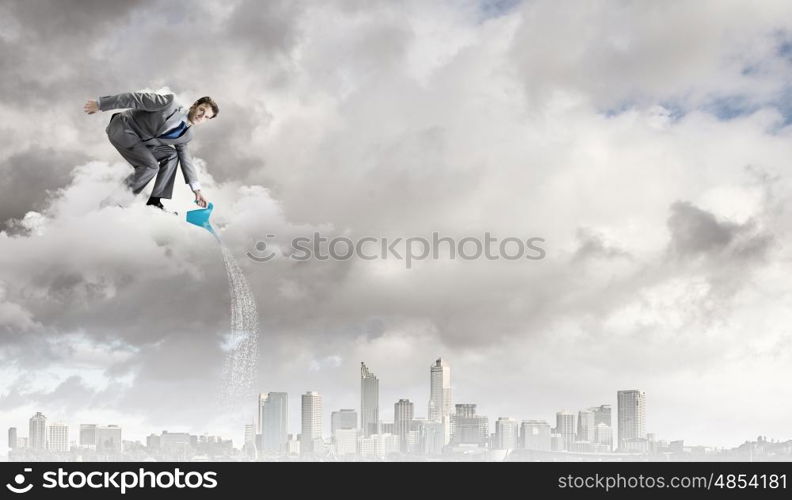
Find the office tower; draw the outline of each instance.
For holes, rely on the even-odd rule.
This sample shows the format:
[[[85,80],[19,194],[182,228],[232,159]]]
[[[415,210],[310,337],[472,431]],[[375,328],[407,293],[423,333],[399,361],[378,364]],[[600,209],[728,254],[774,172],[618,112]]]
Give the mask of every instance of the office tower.
[[[451,427],[441,422],[437,422],[427,421],[423,426],[423,432],[419,446],[423,453],[427,455],[438,455],[442,454],[444,446],[447,444],[446,434],[446,427]]]
[[[385,422],[379,421],[376,427],[378,434],[391,434],[396,435],[396,430],[394,422]]]
[[[46,437],[46,417],[41,412],[37,412],[34,416],[29,419],[29,445],[31,449],[38,450],[44,450],[47,448]]]
[[[55,452],[65,452],[69,451],[68,430],[68,425],[60,423],[53,423],[48,426],[48,450]]]
[[[103,453],[118,453],[122,452],[122,431],[120,427],[116,425],[109,425],[105,426],[96,426],[96,451]]]
[[[394,434],[399,435],[400,449],[403,453],[407,451],[407,441],[414,416],[414,404],[407,399],[401,399],[396,403],[394,405]]]
[[[451,395],[450,368],[447,364],[443,363],[442,359],[438,357],[435,364],[430,367],[430,396],[428,417],[430,421],[440,422],[449,417],[451,412]]]
[[[577,436],[576,440],[581,441],[594,442],[595,426],[595,415],[592,411],[586,410],[582,410],[578,412],[577,432]]]
[[[543,420],[528,420],[521,423],[521,446],[527,450],[547,451],[551,451],[551,429],[549,423]]]
[[[595,442],[610,451],[612,450],[612,428],[604,423],[598,423],[595,428]]]
[[[509,450],[518,448],[519,434],[519,425],[516,419],[505,417],[499,417],[495,424],[495,437],[494,448],[496,449]]]
[[[10,427],[8,430],[8,447],[9,449],[13,449],[17,448],[17,431],[16,427]]]
[[[357,412],[353,409],[341,409],[341,410],[332,412],[331,417],[331,435],[335,436],[337,430],[342,430],[357,429]]]
[[[625,449],[627,441],[646,438],[645,424],[646,400],[645,392],[634,390],[623,390],[617,392],[618,432],[619,449]]]
[[[334,437],[336,456],[353,456],[357,454],[358,432],[357,428],[337,428],[334,433]]]
[[[561,411],[556,413],[556,428],[555,432],[561,436],[564,442],[564,449],[569,449],[571,445],[575,440],[575,414],[567,411]]]
[[[607,404],[594,407],[587,409],[594,414],[594,424],[595,426],[602,423],[610,427],[612,426],[611,411],[611,405]]]
[[[255,426],[252,424],[244,424],[244,439],[243,443],[247,445],[249,444],[255,446],[255,435],[256,437]]]
[[[287,455],[292,456],[300,455],[301,451],[301,442],[298,436],[293,435],[289,433],[287,443]]]
[[[476,415],[476,404],[455,404],[456,411],[451,417],[451,444],[455,445],[464,444],[476,444],[480,446],[485,446],[489,438],[488,423],[488,417]]]
[[[268,453],[273,453],[282,454],[286,453],[288,438],[288,394],[284,392],[271,392],[265,395],[263,393],[259,395],[258,411],[258,431],[261,435],[261,451]]]
[[[322,407],[320,394],[316,392],[306,392],[302,397],[302,428],[300,449],[302,456],[314,452],[315,440],[321,440],[322,434],[322,424],[321,417]]]
[[[427,445],[426,440],[429,426],[437,426],[442,424],[438,422],[432,422],[425,418],[415,417],[411,421],[410,429],[407,436],[407,453],[411,455],[426,455],[427,453],[426,449]]]
[[[250,459],[255,459],[257,456],[256,435],[257,437],[256,428],[256,424],[251,423],[244,425],[243,443],[242,450],[243,454]]]
[[[550,436],[551,446],[551,451],[565,451],[565,441],[562,435],[555,432],[552,432]]]
[[[379,420],[379,382],[376,376],[368,370],[365,363],[361,362],[361,429],[365,438],[377,432],[377,424]]]
[[[96,434],[97,424],[80,424],[80,431],[79,440],[80,446],[95,448],[96,444]]]

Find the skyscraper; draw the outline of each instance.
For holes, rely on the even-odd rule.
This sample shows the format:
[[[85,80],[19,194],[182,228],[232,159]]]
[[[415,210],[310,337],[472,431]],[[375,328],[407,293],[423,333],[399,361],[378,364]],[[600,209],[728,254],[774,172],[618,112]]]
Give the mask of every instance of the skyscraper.
[[[452,433],[451,442],[453,445],[466,444],[477,444],[481,446],[485,445],[489,439],[488,422],[488,417],[476,415],[476,404],[455,404],[455,414],[451,415],[451,427]]]
[[[604,423],[598,423],[595,428],[595,442],[605,448],[609,453],[612,449],[612,428]]]
[[[556,428],[555,433],[559,434],[562,438],[564,443],[563,448],[568,450],[575,440],[576,429],[575,426],[575,414],[567,411],[560,411],[556,413]]]
[[[379,382],[376,376],[366,367],[365,363],[361,362],[361,427],[364,437],[368,437],[372,434],[377,433],[377,426],[379,419]]]
[[[518,447],[519,435],[519,423],[515,419],[507,417],[499,417],[495,424],[495,438],[494,449],[508,450],[515,449]]]
[[[80,424],[80,433],[79,438],[80,446],[95,448],[96,446],[96,434],[97,424]]]
[[[250,445],[255,446],[255,434],[256,436],[255,428],[253,424],[244,424],[244,436],[243,441],[244,445]]]
[[[582,410],[578,412],[577,433],[576,439],[579,441],[586,441],[592,443],[595,441],[595,416],[593,412],[588,410]]]
[[[321,397],[319,393],[315,392],[306,392],[302,397],[302,428],[300,448],[302,455],[311,454],[314,450],[314,440],[322,438],[322,423],[321,418],[322,408]]]
[[[521,443],[522,447],[529,450],[551,451],[551,429],[549,423],[543,420],[528,420],[521,423]]]
[[[611,405],[605,404],[597,407],[593,407],[588,409],[594,414],[594,424],[595,426],[601,423],[603,423],[608,426],[612,426]]]
[[[394,420],[395,434],[399,436],[400,449],[403,453],[407,451],[407,440],[414,416],[414,404],[407,399],[401,399],[396,403],[394,405]]]
[[[340,409],[342,410],[332,412],[331,417],[331,435],[335,436],[337,430],[342,430],[357,429],[357,412],[353,409]]]
[[[252,423],[244,424],[244,430],[242,451],[248,458],[255,459],[257,456],[256,434],[256,429],[257,425]]]
[[[259,394],[258,407],[258,433],[261,434],[261,451],[269,453],[285,454],[288,441],[288,394],[284,392],[271,392],[266,394]]]
[[[646,397],[645,392],[634,390],[623,390],[617,392],[618,432],[618,441],[620,449],[624,449],[626,441],[646,438],[645,422],[646,414]]]
[[[47,448],[46,435],[46,417],[41,412],[37,412],[34,416],[29,419],[29,448],[36,450],[44,450]]]
[[[8,430],[8,448],[13,449],[17,448],[17,431],[16,427],[10,427]]]
[[[440,422],[449,417],[451,412],[451,394],[450,367],[444,363],[439,357],[430,368],[430,395],[428,416],[430,421]]]
[[[48,450],[55,452],[65,452],[69,451],[68,430],[68,425],[60,423],[53,423],[48,426]]]

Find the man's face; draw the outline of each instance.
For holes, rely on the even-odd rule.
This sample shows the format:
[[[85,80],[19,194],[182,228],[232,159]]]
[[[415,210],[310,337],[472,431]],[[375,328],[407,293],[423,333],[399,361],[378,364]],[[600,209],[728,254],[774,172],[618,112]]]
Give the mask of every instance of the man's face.
[[[188,116],[188,120],[194,125],[198,125],[214,117],[214,113],[210,104],[204,103],[197,106],[191,106]]]

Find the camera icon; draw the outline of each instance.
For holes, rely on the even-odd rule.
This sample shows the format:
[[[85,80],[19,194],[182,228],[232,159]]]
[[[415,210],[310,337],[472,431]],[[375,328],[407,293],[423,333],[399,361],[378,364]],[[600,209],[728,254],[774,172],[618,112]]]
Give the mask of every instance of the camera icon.
[[[21,473],[16,474],[13,481],[17,486],[13,484],[9,483],[6,484],[7,489],[14,493],[26,493],[33,488],[33,484],[29,484],[25,486],[21,486],[27,481],[25,475]],[[23,472],[27,473],[32,472],[32,468],[24,468]]]

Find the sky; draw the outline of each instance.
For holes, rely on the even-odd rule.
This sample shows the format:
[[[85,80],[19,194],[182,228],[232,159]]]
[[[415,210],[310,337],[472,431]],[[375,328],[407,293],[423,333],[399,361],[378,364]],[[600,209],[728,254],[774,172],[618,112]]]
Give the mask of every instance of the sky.
[[[300,393],[322,393],[326,435],[332,410],[360,406],[359,367],[362,360],[380,379],[381,417],[390,422],[396,400],[410,398],[417,416],[427,416],[430,365],[440,356],[451,366],[453,403],[475,403],[488,418],[545,419],[554,424],[555,412],[616,403],[616,390],[639,389],[647,393],[647,430],[659,438],[728,448],[757,437],[790,440],[792,356],[792,272],[789,165],[792,154],[792,5],[785,1],[749,2],[515,1],[336,0],[331,2],[230,0],[219,2],[9,1],[0,3],[0,354],[0,428],[16,426],[23,437],[34,412],[71,424],[72,440],[80,423],[121,424],[126,440],[165,430],[222,435],[241,445],[244,424],[253,420],[255,400],[242,410],[219,405],[230,299],[220,249],[208,233],[144,206],[144,197],[126,209],[98,205],[132,169],[109,143],[104,131],[111,113],[84,114],[86,99],[130,91],[171,92],[186,105],[207,94],[221,107],[217,118],[197,128],[191,145],[206,197],[215,204],[214,223],[248,279],[260,316],[256,392],[289,392],[291,433],[299,433]],[[429,259],[410,266],[394,259],[297,262],[283,255],[261,263],[245,257],[260,240],[284,249],[292,238],[312,235],[389,238],[430,237],[433,231],[451,237],[543,238],[544,260]],[[182,212],[193,207],[191,194],[179,175],[171,207]]]

